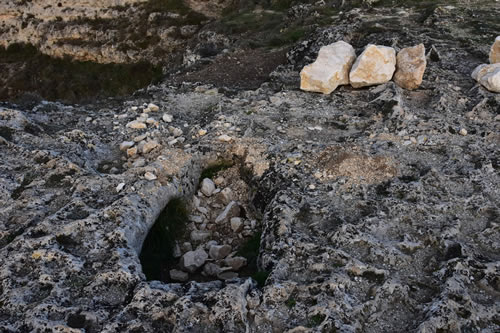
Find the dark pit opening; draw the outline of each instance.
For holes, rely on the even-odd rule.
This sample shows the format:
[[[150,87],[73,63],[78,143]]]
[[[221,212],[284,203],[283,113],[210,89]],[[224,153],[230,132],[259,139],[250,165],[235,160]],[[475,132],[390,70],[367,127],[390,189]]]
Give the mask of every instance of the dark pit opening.
[[[171,200],[159,216],[144,241],[140,256],[141,264],[147,280],[158,280],[166,283],[195,281],[200,282],[252,277],[259,286],[263,286],[269,274],[259,269],[257,260],[259,255],[261,239],[260,211],[256,210],[251,203],[256,191],[249,186],[248,170],[243,170],[241,164],[230,161],[219,161],[205,168],[202,174],[198,190],[190,200],[178,199]]]
[[[182,199],[177,198],[170,201],[160,214],[156,221],[150,230],[144,242],[141,250],[140,259],[143,271],[146,276],[147,280],[153,280],[168,281],[168,267],[174,265],[175,259],[173,254],[176,239],[180,237],[184,230],[188,219],[186,204]]]

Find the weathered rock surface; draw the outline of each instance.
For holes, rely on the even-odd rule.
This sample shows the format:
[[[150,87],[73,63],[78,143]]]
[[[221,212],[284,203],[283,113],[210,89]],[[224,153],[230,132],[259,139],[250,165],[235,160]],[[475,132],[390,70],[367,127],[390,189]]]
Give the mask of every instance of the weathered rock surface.
[[[482,64],[475,68],[471,75],[473,78],[489,91],[500,93],[500,63],[495,64]]]
[[[396,53],[392,47],[373,45],[369,44],[356,60],[349,74],[349,80],[352,87],[357,88],[374,85],[385,83],[391,80],[396,68]]]
[[[332,2],[322,7],[301,5],[285,15],[318,22],[318,15],[327,11],[332,21],[295,45],[288,53],[289,62],[273,71],[272,79],[258,89],[226,90],[222,86],[160,83],[121,99],[105,99],[77,105],[37,100],[22,104],[0,103],[0,331],[5,332],[288,332],[498,332],[500,250],[498,225],[500,189],[498,141],[500,94],[477,88],[470,71],[487,59],[491,41],[498,33],[498,7],[495,2],[458,1],[451,6],[434,4],[426,9],[409,6],[350,10],[353,2],[346,2],[341,14],[331,14]],[[169,266],[162,271],[167,282],[146,280],[140,258],[142,245],[157,216],[171,199],[197,197],[201,171],[221,159],[235,162],[217,188],[230,187],[238,203],[247,198],[240,215],[244,223],[243,232],[251,232],[252,214],[258,215],[260,254],[237,272],[222,261],[216,270],[208,259],[184,284],[169,280]],[[321,47],[342,39],[359,48],[369,43],[384,45],[411,45],[416,35],[429,49],[425,89],[404,91],[391,82],[362,90],[346,89],[340,95],[305,94],[297,89],[300,70],[313,61]],[[186,229],[208,233],[208,239],[191,243],[195,250],[213,239],[221,245],[232,232],[230,222],[214,225],[215,216],[226,207],[215,198],[202,196],[199,206],[207,209],[206,224],[187,223]],[[183,130],[182,140],[169,147],[172,134],[164,122],[138,130],[125,127],[141,112],[133,106],[147,106],[151,101],[175,115],[171,125]],[[129,158],[119,150],[120,143],[148,133],[140,141],[155,140],[162,146],[150,153]],[[255,264],[259,283],[244,274]],[[228,177],[240,171],[249,184]],[[276,17],[276,12],[259,11],[259,18]],[[148,182],[143,176],[147,171],[156,174],[157,180]],[[226,134],[234,140],[219,143],[218,136]],[[160,121],[161,112],[149,112],[148,116]],[[470,32],[481,20],[481,34]],[[203,276],[205,267],[212,267],[212,277]],[[199,137],[200,128],[208,132]]]
[[[394,82],[404,89],[413,90],[418,88],[422,82],[425,69],[427,64],[425,52],[425,48],[423,44],[419,44],[419,45],[412,47],[402,49],[397,55],[396,62],[396,71],[394,74]]]
[[[494,43],[491,47],[490,53],[489,56],[490,64],[500,63],[500,36],[497,36]]]
[[[339,85],[344,85],[349,84],[349,71],[356,58],[355,50],[351,45],[343,41],[339,41],[330,45],[322,47],[315,62],[304,67],[300,73],[301,81],[300,88],[305,91],[318,92],[325,94],[329,94],[335,90]]]

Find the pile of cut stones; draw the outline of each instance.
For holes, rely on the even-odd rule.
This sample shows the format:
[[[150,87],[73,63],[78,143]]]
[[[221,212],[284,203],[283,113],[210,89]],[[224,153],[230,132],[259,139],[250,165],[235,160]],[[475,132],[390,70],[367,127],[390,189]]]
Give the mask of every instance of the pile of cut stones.
[[[198,192],[193,197],[185,240],[177,240],[174,250],[174,257],[179,260],[175,268],[169,270],[170,280],[182,282],[190,280],[226,280],[239,277],[242,271],[247,265],[247,258],[238,255],[238,249],[250,239],[257,232],[258,226],[257,220],[249,217],[251,213],[247,203],[248,199],[248,186],[240,177],[238,167],[235,166],[219,172],[217,177],[213,180],[205,177],[201,182]]]

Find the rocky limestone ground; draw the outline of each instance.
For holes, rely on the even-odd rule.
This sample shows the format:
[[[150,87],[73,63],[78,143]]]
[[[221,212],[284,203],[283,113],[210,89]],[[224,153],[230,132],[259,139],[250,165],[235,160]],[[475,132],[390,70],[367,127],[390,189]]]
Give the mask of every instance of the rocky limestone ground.
[[[489,49],[498,33],[498,22],[487,18],[498,17],[498,4],[492,1],[441,6],[355,8],[333,14],[334,24],[318,28],[288,51],[286,59],[259,88],[229,88],[212,77],[199,76],[198,81],[179,84],[176,75],[125,98],[97,100],[91,104],[67,104],[45,101],[22,105],[3,101],[0,110],[0,331],[8,332],[496,332],[500,330],[500,192],[500,94],[483,89],[469,75],[477,65],[487,62]],[[166,205],[177,197],[187,201],[191,217],[187,227],[189,238],[193,231],[214,230],[214,238],[201,243],[180,238],[182,255],[197,250],[211,252],[211,247],[224,245],[224,241],[261,233],[257,270],[266,277],[261,283],[245,274],[188,276],[187,282],[148,280],[141,267],[140,252],[149,230]],[[341,40],[352,44],[358,56],[368,43],[401,48],[423,43],[427,51],[427,67],[421,87],[410,92],[392,83],[357,89],[343,85],[327,96],[299,91],[300,70],[315,59],[321,47]],[[229,188],[238,195],[231,199],[243,208],[237,216],[251,228],[241,229],[229,218],[220,224],[214,223],[227,203],[215,203],[214,191]],[[214,174],[215,189],[203,188],[203,169],[229,161],[231,166]],[[223,68],[216,60],[182,75]],[[315,15],[304,6],[297,6],[288,15]],[[479,14],[484,24],[475,25]],[[241,247],[237,240],[231,252]]]

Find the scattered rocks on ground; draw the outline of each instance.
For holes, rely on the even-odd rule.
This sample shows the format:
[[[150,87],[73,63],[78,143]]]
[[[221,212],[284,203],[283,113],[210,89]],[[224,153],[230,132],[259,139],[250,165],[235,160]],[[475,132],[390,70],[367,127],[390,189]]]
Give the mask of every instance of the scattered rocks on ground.
[[[413,90],[418,88],[422,82],[423,77],[426,67],[427,62],[426,61],[425,48],[423,44],[419,44],[419,45],[412,47],[402,49],[397,55],[397,69],[393,77],[394,82],[404,89]]]
[[[352,87],[357,88],[374,85],[385,83],[391,80],[396,68],[396,57],[395,50],[390,47],[369,44],[357,59],[353,65],[349,75],[349,80]]]
[[[351,45],[343,41],[339,41],[330,45],[322,47],[315,62],[304,67],[300,73],[301,81],[300,88],[305,91],[318,92],[325,94],[329,94],[335,90],[339,85],[344,85],[349,84],[349,71],[356,58],[355,50]]]

